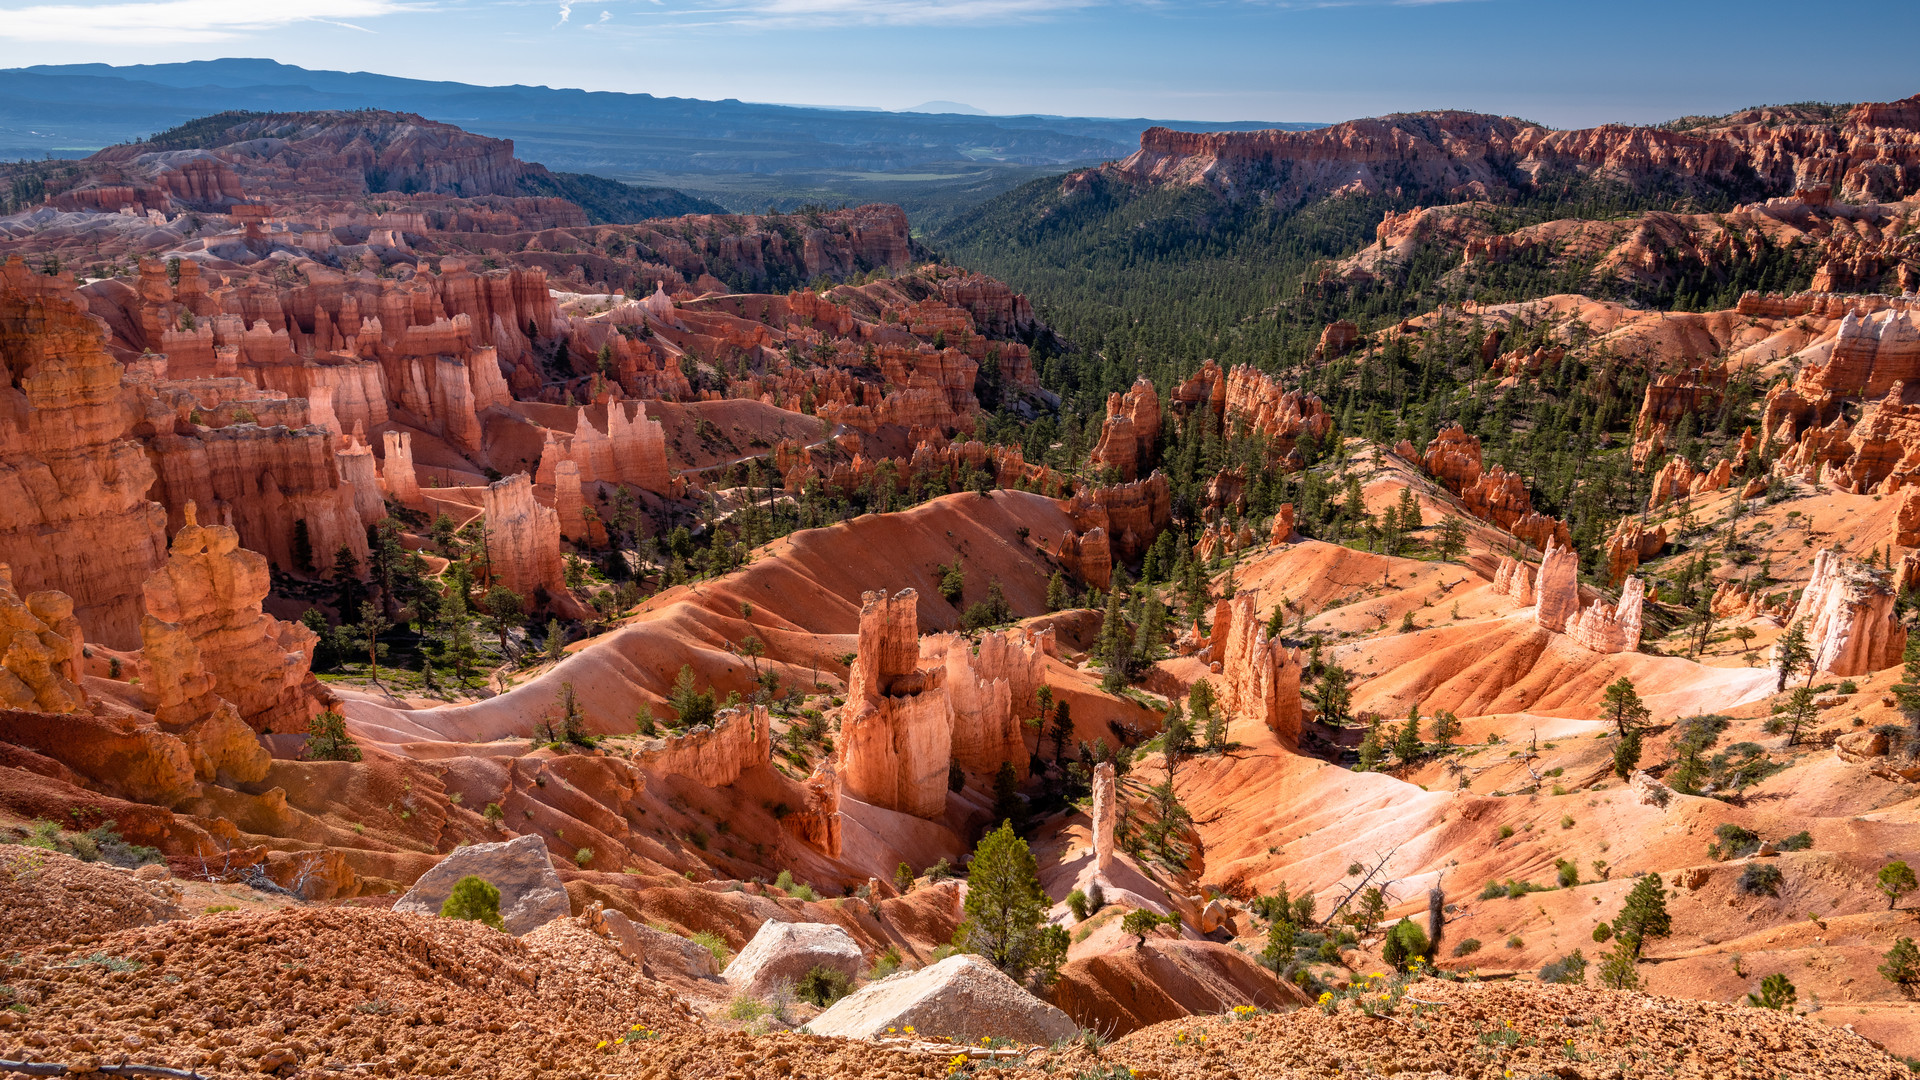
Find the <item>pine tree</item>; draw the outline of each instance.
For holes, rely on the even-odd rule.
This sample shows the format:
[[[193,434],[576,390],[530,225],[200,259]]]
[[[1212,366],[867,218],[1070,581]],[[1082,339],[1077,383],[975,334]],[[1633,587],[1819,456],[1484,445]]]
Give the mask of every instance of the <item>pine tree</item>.
[[[1063,572],[1056,571],[1049,579],[1046,595],[1047,610],[1053,612],[1067,609],[1072,603],[1071,589]]]
[[[1776,693],[1784,691],[1788,680],[1802,667],[1808,668],[1809,685],[1813,674],[1811,667],[1812,658],[1803,620],[1796,620],[1781,637],[1776,647],[1776,661],[1778,665],[1778,676],[1776,684]]]
[[[1892,910],[1897,904],[1902,896],[1920,887],[1920,883],[1911,867],[1904,861],[1894,861],[1882,868],[1877,875],[1877,887],[1888,899],[1888,909]]]
[[[1448,515],[1442,521],[1436,544],[1436,553],[1442,561],[1457,562],[1465,550],[1466,534],[1465,526],[1456,516]]]
[[[1040,887],[1035,861],[1026,842],[1016,835],[1010,824],[1003,824],[983,838],[974,853],[968,873],[968,890],[964,905],[965,918],[953,939],[964,949],[982,956],[1016,981],[1035,976],[1039,983],[1050,983],[1064,960],[1069,937],[1064,929],[1050,924],[1047,918],[1050,902]]]
[[[1611,924],[1621,943],[1628,946],[1635,961],[1640,957],[1647,939],[1669,936],[1671,929],[1671,919],[1667,909],[1665,888],[1658,873],[1647,873],[1638,879],[1623,903],[1623,907]]]
[[[1613,756],[1613,770],[1617,776],[1623,780],[1629,779],[1637,766],[1642,754],[1642,736],[1640,730],[1633,730],[1617,741]]]
[[[344,715],[336,711],[327,709],[310,720],[305,753],[310,760],[359,762],[362,758],[361,750],[346,731]]]
[[[1412,764],[1423,755],[1424,749],[1419,736],[1417,708],[1415,715],[1402,724],[1395,741],[1394,750],[1395,755],[1403,766]]]
[[[1603,719],[1615,726],[1617,735],[1623,737],[1644,726],[1651,714],[1637,693],[1632,681],[1625,675],[1607,687],[1600,703]]]
[[[1074,729],[1068,702],[1062,699],[1054,705],[1050,731],[1054,746],[1054,764],[1057,769],[1064,760],[1067,747],[1073,738]]]
[[[1367,772],[1377,770],[1384,752],[1380,730],[1380,718],[1375,716],[1370,718],[1365,732],[1358,749],[1358,771]]]
[[[1454,739],[1458,737],[1461,731],[1461,723],[1456,714],[1449,710],[1438,710],[1433,717],[1434,740],[1443,752],[1451,749]]]

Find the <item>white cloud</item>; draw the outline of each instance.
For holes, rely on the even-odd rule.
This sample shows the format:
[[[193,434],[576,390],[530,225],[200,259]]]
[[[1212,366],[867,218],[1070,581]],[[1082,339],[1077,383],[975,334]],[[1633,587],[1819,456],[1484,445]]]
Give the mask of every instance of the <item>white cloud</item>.
[[[555,26],[564,25],[569,22],[572,8],[572,0],[563,0],[559,5],[559,19]]]
[[[98,4],[38,4],[16,7],[0,2],[0,40],[31,42],[73,42],[95,44],[162,44],[227,41],[255,32],[307,21],[346,25],[342,20],[383,16],[424,6],[392,0],[276,0],[272,4],[251,0],[133,0],[129,2]]]

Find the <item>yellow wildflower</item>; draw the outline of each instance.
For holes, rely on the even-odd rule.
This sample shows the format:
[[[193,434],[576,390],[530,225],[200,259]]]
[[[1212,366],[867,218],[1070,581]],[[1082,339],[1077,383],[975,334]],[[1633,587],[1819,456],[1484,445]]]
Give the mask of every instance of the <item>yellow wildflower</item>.
[[[908,1034],[915,1034],[915,1027],[912,1025],[907,1025],[904,1030]]]
[[[609,1046],[608,1040],[600,1040],[595,1048],[598,1050],[603,1050]]]

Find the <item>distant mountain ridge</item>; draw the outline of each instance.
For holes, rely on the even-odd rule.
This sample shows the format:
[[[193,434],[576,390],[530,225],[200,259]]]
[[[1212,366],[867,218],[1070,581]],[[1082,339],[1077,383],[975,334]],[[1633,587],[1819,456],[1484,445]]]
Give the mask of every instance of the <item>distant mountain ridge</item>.
[[[117,67],[102,64],[48,65],[0,70],[0,158],[82,156],[93,149],[138,139],[207,114],[236,110],[268,112],[370,108],[410,112],[486,135],[514,139],[524,156],[564,170],[618,175],[649,171],[774,174],[836,169],[876,171],[904,170],[934,162],[974,161],[1062,167],[1087,164],[1131,154],[1142,131],[1161,122],[1197,131],[1273,128],[1309,130],[1322,125],[1266,122],[1216,123],[1039,116],[998,117],[821,109],[514,85],[493,87],[403,78],[362,72],[315,71],[269,60],[231,59]]]

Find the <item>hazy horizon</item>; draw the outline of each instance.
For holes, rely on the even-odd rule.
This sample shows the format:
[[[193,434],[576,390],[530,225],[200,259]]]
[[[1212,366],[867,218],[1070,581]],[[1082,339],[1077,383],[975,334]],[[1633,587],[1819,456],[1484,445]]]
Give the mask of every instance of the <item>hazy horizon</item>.
[[[1330,122],[1390,112],[1456,108],[1518,116],[1559,127],[1651,122],[1766,103],[1898,99],[1920,90],[1906,42],[1920,25],[1915,9],[1878,16],[1876,34],[1790,33],[1802,9],[1773,4],[1616,2],[1603,12],[1498,0],[1360,0],[1302,3],[1226,0],[1181,6],[1101,0],[543,0],[292,0],[267,7],[242,0],[0,0],[0,67],[77,63],[135,64],[257,56],[306,67],[491,85],[523,84],[696,98],[905,110],[929,100],[964,102],[990,114]],[[1790,34],[1791,64],[1755,62],[1778,53]]]

